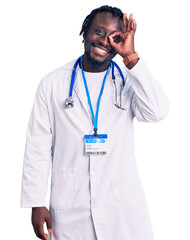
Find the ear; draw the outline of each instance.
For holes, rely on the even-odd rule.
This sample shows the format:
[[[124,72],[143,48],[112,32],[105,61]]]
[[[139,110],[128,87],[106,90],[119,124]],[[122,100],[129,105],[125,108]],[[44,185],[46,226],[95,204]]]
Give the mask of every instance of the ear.
[[[83,33],[83,43],[85,41],[87,34],[87,29],[85,29]]]

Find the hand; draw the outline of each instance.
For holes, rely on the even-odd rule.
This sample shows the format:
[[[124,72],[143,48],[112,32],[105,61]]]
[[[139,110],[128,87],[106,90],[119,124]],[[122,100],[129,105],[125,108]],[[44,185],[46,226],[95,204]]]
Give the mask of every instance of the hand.
[[[117,31],[110,35],[109,38],[110,45],[116,50],[116,52],[124,58],[134,53],[135,52],[134,45],[134,37],[136,30],[137,25],[135,19],[133,19],[133,14],[130,14],[128,22],[127,19],[127,13],[124,13],[123,16],[123,24],[124,28],[123,32],[119,31]],[[118,43],[115,42],[114,38],[118,38],[119,37],[123,40]]]
[[[48,234],[44,233],[44,223],[46,222],[48,232],[51,233],[51,217],[49,212],[47,208],[43,207],[34,207],[36,208],[32,208],[32,223],[35,233],[37,237],[44,240],[48,240]]]

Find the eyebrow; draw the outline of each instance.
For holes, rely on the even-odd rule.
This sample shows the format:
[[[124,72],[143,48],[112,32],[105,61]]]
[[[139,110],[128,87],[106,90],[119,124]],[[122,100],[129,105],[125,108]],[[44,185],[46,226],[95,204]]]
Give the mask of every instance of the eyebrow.
[[[94,28],[102,28],[105,32],[106,30],[106,29],[104,25],[94,24]],[[112,33],[116,31],[122,31],[119,29],[114,29],[112,32]]]
[[[96,24],[95,23],[94,28],[101,28],[105,29],[105,27],[101,25]]]

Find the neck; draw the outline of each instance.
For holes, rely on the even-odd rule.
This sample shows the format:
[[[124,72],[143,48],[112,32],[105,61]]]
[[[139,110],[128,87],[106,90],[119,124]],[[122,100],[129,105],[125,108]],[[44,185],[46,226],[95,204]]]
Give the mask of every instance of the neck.
[[[109,62],[101,63],[103,64],[98,64],[88,61],[86,54],[84,54],[82,62],[84,71],[89,72],[102,72],[107,70],[109,66]]]

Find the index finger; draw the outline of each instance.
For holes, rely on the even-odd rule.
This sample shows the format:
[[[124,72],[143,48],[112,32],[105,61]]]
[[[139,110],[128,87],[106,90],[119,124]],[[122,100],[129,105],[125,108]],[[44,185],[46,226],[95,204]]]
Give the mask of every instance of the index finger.
[[[124,13],[123,15],[123,19],[124,33],[125,33],[127,29],[127,13]]]
[[[117,35],[121,37],[123,40],[123,33],[120,31],[117,31],[113,32],[113,33],[109,35],[109,37],[113,37],[112,38],[116,36]]]
[[[43,224],[40,224],[38,227],[37,233],[37,237],[39,237],[39,238],[44,240],[48,240],[48,236],[45,232],[44,234],[44,228]]]

